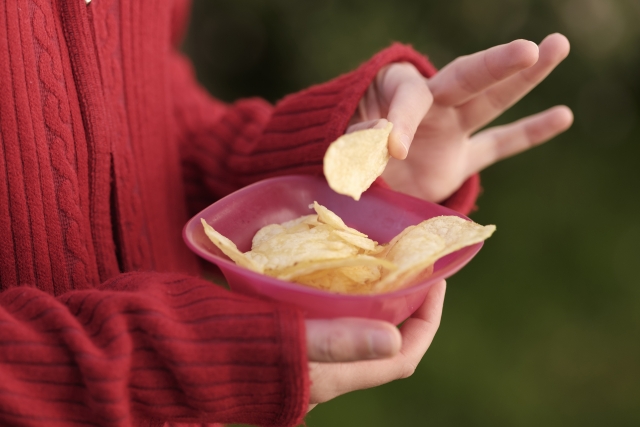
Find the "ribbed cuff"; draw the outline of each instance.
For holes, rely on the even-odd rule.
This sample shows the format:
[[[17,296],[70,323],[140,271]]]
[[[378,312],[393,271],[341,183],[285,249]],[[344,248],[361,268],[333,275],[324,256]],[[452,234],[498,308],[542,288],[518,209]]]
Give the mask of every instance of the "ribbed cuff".
[[[468,215],[477,209],[476,201],[481,191],[480,180],[479,174],[474,174],[466,180],[458,190],[441,204],[464,215]]]

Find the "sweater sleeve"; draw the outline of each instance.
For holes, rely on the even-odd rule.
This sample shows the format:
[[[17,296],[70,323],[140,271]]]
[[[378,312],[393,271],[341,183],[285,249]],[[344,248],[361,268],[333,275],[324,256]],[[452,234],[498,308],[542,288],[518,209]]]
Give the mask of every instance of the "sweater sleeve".
[[[294,309],[234,294],[203,280],[179,274],[127,273],[110,280],[99,289],[75,291],[56,298],[32,287],[15,287],[0,293],[0,379],[0,424],[32,426],[109,425],[138,425],[139,419],[156,419],[159,426],[165,421],[243,423],[267,426],[295,426],[301,422],[308,405],[308,376],[303,322],[300,313]]]
[[[256,181],[275,176],[291,174],[322,174],[322,160],[328,145],[344,133],[363,95],[381,68],[393,62],[411,62],[426,77],[434,76],[436,70],[424,56],[414,51],[411,47],[396,43],[374,56],[355,70],[328,82],[286,97],[274,106],[260,99],[247,99],[228,105],[212,98],[196,83],[190,62],[176,53],[173,59],[173,94],[175,102],[174,114],[179,132],[187,192],[193,213],[200,210],[218,198]],[[479,180],[476,174],[443,204],[466,214],[473,209],[479,191]]]

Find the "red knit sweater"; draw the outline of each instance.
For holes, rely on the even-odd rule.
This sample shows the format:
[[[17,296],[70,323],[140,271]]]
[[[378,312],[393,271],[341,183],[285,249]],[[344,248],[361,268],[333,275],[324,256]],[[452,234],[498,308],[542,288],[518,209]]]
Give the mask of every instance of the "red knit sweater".
[[[394,61],[412,61],[427,77],[435,72],[429,62],[406,46],[393,45],[351,73],[284,99],[274,107],[259,99],[243,100],[229,106],[210,98],[196,83],[189,65],[172,47],[187,12],[186,1],[94,0],[88,7],[83,0],[11,0],[0,3],[0,334],[0,425],[41,426],[93,425],[108,426],[161,425],[166,421],[231,422],[290,427],[301,422],[307,407],[309,385],[303,319],[297,309],[233,294],[198,278],[198,262],[181,241],[181,228],[192,212],[245,185],[271,176],[295,173],[319,173],[326,145],[344,132],[361,96],[381,66]],[[451,207],[468,213],[478,192],[478,179],[473,177],[447,202]]]

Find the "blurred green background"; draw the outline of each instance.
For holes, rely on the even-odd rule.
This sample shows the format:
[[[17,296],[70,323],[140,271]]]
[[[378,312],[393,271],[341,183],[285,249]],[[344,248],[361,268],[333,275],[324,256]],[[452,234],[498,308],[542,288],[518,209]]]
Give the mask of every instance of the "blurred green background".
[[[183,48],[195,61],[199,78],[215,96],[227,100],[256,95],[274,101],[292,92],[347,72],[393,41],[402,41],[427,54],[438,68],[458,57],[521,37],[538,42],[550,32],[562,32],[572,41],[572,54],[549,78],[496,122],[505,123],[560,103],[572,107],[576,122],[568,132],[541,147],[498,164],[481,173],[484,193],[472,218],[483,224],[496,223],[499,229],[472,263],[450,280],[442,325],[433,344],[413,377],[370,390],[351,393],[314,409],[307,418],[308,427],[338,426],[640,426],[640,146],[639,142],[640,60],[640,0],[393,0],[293,1],[275,0],[195,0],[191,25]]]

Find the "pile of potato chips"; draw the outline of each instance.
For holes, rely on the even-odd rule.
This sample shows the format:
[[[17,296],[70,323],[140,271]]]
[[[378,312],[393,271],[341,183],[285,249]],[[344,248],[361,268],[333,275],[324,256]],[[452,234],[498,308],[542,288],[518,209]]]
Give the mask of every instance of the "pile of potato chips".
[[[459,249],[487,239],[496,230],[494,225],[483,226],[456,216],[439,216],[407,228],[386,244],[379,244],[364,234],[348,226],[335,213],[314,201],[313,207],[316,214],[308,215],[280,224],[271,224],[260,229],[253,238],[251,250],[245,253],[240,252],[234,243],[217,232],[201,218],[206,234],[221,251],[239,265],[262,274],[332,292],[352,294],[368,294],[388,292],[403,288],[431,273],[434,263],[442,257]]]

